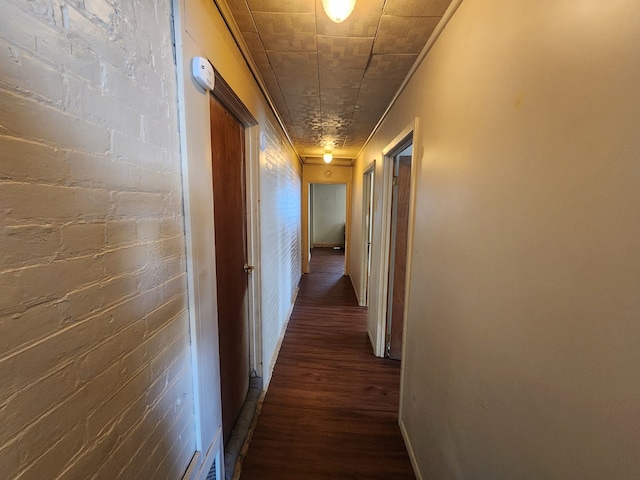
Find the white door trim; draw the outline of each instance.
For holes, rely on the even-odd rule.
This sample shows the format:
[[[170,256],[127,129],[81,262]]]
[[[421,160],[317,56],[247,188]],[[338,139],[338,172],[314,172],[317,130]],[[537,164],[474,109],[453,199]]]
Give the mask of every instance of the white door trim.
[[[260,229],[260,140],[261,125],[250,127],[245,127],[245,165],[246,173],[245,188],[246,192],[247,258],[248,264],[254,268],[248,277],[248,296],[250,367],[252,376],[264,378],[263,372],[262,331],[261,289],[260,250],[261,246]]]
[[[369,298],[368,289],[369,289],[368,280],[370,258],[372,254],[372,245],[369,245],[369,249],[367,253],[368,236],[367,221],[366,221],[368,213],[365,208],[368,204],[371,214],[373,211],[373,202],[372,195],[375,188],[375,166],[376,162],[374,159],[367,167],[362,174],[363,182],[362,211],[362,232],[361,237],[363,241],[362,243],[361,278],[359,292],[361,292],[359,296],[360,306],[367,306],[369,302]],[[373,233],[374,223],[373,213],[369,217],[369,230]],[[365,187],[368,185],[367,176],[372,175],[372,181],[370,187]]]
[[[391,244],[391,237],[390,233],[391,223],[392,184],[393,174],[393,157],[404,149],[409,143],[413,144],[411,175],[411,187],[409,211],[409,232],[407,244],[407,259],[405,301],[405,319],[408,300],[411,257],[412,236],[415,212],[415,193],[417,182],[418,162],[417,133],[419,129],[419,118],[416,117],[413,122],[400,132],[383,150],[383,175],[381,180],[382,196],[380,245],[378,261],[381,266],[378,279],[380,287],[377,300],[377,318],[373,319],[377,326],[375,349],[376,356],[383,357],[385,349],[388,297],[388,278],[390,265],[389,256],[389,251]]]

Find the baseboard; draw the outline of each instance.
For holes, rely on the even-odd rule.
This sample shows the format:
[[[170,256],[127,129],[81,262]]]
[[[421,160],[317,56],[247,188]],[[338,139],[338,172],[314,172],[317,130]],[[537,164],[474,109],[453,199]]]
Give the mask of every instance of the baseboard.
[[[198,471],[200,464],[201,451],[196,451],[193,456],[181,480],[192,480],[196,478],[196,474]]]
[[[371,344],[374,355],[376,355],[376,344],[374,340],[368,327],[367,325],[367,334]]]
[[[423,480],[423,477],[420,471],[415,455],[414,450],[409,439],[409,437],[405,427],[404,422],[400,418],[399,424],[406,448],[417,480]]]
[[[312,248],[328,248],[339,247],[342,249],[344,248],[344,244],[340,243],[314,243]]]
[[[204,457],[201,451],[196,451],[185,473],[181,480],[206,480],[212,466],[215,460],[217,468],[216,471],[218,480],[224,479],[224,462],[222,456],[222,447],[221,443],[222,429],[219,428]]]
[[[366,305],[361,301],[360,296],[358,290],[353,282],[353,279],[351,275],[348,275],[349,278],[354,292],[359,306],[364,307],[366,307]]]
[[[268,375],[263,375],[264,384],[263,389],[266,392],[272,376],[272,373],[276,363],[286,332],[295,304],[299,291],[299,287],[296,287],[292,298],[292,302],[287,314],[285,321],[282,328],[271,360],[268,369]]]

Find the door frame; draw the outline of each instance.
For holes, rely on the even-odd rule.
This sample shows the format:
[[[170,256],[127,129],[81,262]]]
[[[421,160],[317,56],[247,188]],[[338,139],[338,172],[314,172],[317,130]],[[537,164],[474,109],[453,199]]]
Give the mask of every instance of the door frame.
[[[383,174],[380,182],[382,191],[380,245],[378,260],[381,266],[377,280],[380,286],[377,304],[377,318],[371,319],[377,326],[376,332],[375,353],[377,357],[384,357],[386,345],[386,334],[389,285],[388,280],[390,265],[392,186],[394,157],[405,149],[409,144],[413,144],[411,159],[411,172],[409,210],[409,220],[407,240],[407,263],[405,275],[405,296],[403,317],[405,325],[403,329],[403,357],[405,340],[407,332],[406,323],[409,301],[413,236],[415,217],[415,201],[418,171],[420,173],[420,157],[421,147],[419,135],[420,120],[417,116],[413,122],[400,132],[383,150]]]
[[[362,237],[363,241],[362,248],[362,260],[360,288],[361,295],[360,306],[368,306],[370,296],[369,291],[370,282],[369,281],[371,258],[373,253],[374,209],[373,197],[375,190],[375,170],[376,162],[374,159],[363,172],[362,215]],[[368,230],[370,232],[371,242],[369,245],[369,251],[367,252],[368,235],[367,235]],[[369,212],[369,224],[367,228],[366,213],[367,209]],[[367,179],[369,175],[371,178],[370,187]]]
[[[187,298],[189,315],[194,406],[195,437],[194,454],[183,478],[204,480],[215,461],[217,480],[225,478],[220,389],[219,352],[218,342],[214,239],[213,196],[211,168],[211,144],[209,110],[209,92],[198,87],[191,77],[191,59],[195,56],[206,56],[206,52],[186,35],[185,0],[172,0],[173,22],[176,46],[178,110],[180,131],[180,152],[182,171],[185,236]],[[216,69],[214,91],[223,104],[239,119],[245,128],[245,155],[247,222],[247,259],[255,268],[248,280],[249,358],[250,369],[258,376],[262,376],[262,335],[260,265],[259,173],[261,152],[259,147],[260,125]]]
[[[349,245],[351,234],[352,190],[352,168],[340,166],[307,164],[303,164],[302,185],[302,241],[302,273],[309,273],[309,257],[311,240],[309,237],[309,198],[310,184],[347,184],[347,204],[345,236],[345,270],[344,275],[349,275],[350,263],[350,249]]]
[[[261,265],[260,256],[261,248],[260,225],[260,165],[262,152],[260,148],[260,140],[261,128],[258,124],[250,127],[245,127],[245,183],[246,207],[247,263],[254,268],[252,273],[248,275],[248,306],[249,328],[249,361],[250,373],[252,377],[264,378],[263,374],[262,351],[262,308]]]
[[[392,155],[392,192],[390,218],[389,267],[389,273],[387,277],[387,306],[385,331],[385,358],[399,359],[392,355],[392,347],[397,345],[393,340],[398,336],[393,334],[401,327],[401,334],[404,329],[404,299],[406,291],[406,279],[404,273],[407,267],[406,254],[409,233],[408,226],[412,165],[410,155],[403,155],[406,150],[413,147],[412,139],[404,144],[404,149],[400,152]],[[398,299],[396,293],[402,293],[402,306],[401,319],[397,318],[398,311],[395,304]],[[401,162],[408,160],[408,179],[405,173],[401,174],[402,167]],[[397,264],[399,248],[404,249],[404,261]],[[403,228],[405,224],[399,224],[400,219],[406,215],[406,229],[403,233],[399,228]],[[396,282],[402,285],[400,292],[396,292]],[[403,339],[401,335],[400,340],[402,347]],[[398,323],[402,324],[399,328]],[[400,202],[402,197],[404,201]]]

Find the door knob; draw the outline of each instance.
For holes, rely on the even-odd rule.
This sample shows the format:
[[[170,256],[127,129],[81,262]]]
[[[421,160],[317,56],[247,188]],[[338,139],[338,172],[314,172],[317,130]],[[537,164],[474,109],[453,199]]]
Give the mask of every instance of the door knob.
[[[245,263],[243,268],[244,268],[245,273],[251,273],[254,269],[255,267],[246,263]]]

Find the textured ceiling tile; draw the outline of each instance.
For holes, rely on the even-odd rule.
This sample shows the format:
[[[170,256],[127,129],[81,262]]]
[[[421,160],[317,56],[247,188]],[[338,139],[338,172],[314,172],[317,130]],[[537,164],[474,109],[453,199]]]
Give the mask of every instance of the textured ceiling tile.
[[[265,84],[270,89],[274,87],[279,90],[279,84],[270,64],[268,63],[264,64],[260,63],[257,66],[260,74]]]
[[[320,138],[316,138],[308,139],[305,138],[300,141],[300,146],[301,144],[304,154],[318,154],[318,152],[321,156],[324,151],[324,147],[322,145]]]
[[[382,103],[387,105],[402,83],[402,79],[388,79],[390,78],[381,79],[365,78],[362,85],[358,99],[358,104],[365,102],[369,104]]]
[[[320,83],[323,87],[330,88],[360,88],[365,71],[364,69],[354,69],[338,68],[320,67]]]
[[[315,13],[315,0],[297,0],[293,1],[287,0],[247,0],[250,8],[254,12],[272,12],[295,13]]]
[[[315,16],[312,14],[291,14],[255,12],[254,17],[261,38],[266,50],[272,51],[291,52],[317,52],[317,47],[315,33]]]
[[[350,124],[345,125],[331,126],[333,125],[323,125],[322,131],[323,137],[328,140],[339,141],[337,142],[342,143],[346,137],[349,130]]]
[[[334,155],[337,148],[344,148],[347,137],[348,132],[348,128],[346,128],[339,133],[335,133],[328,131],[323,135],[319,143],[320,146],[328,147],[334,150]]]
[[[320,94],[319,81],[317,77],[290,77],[278,76],[278,83],[284,95],[289,96],[314,96],[316,97]]]
[[[269,63],[269,60],[267,56],[260,37],[257,33],[253,32],[243,32],[242,36],[246,43],[250,53],[255,63],[262,64]]]
[[[288,123],[291,119],[287,105],[284,97],[278,88],[270,88],[269,91],[270,96],[274,103],[282,119]]]
[[[385,4],[384,11],[384,15],[403,16],[442,16],[445,12],[452,0],[387,0]]]
[[[333,137],[329,135],[324,135],[320,140],[319,145],[322,150],[329,148],[333,151],[334,155],[338,154],[339,149],[343,148],[345,142],[346,136],[338,138]]]
[[[383,15],[380,22],[380,27],[374,43],[373,54],[419,54],[422,49],[433,32],[441,17],[398,17]]]
[[[333,146],[335,156],[356,157],[388,106],[449,4],[451,0],[358,0],[354,13],[344,22],[337,24],[328,19],[322,8],[321,0],[226,0],[278,113],[284,123],[297,152],[302,155],[321,155],[327,142]]]
[[[226,0],[226,2],[229,7],[234,15],[236,12],[243,11],[249,11],[249,9],[245,0]]]
[[[367,124],[360,124],[354,123],[351,127],[347,136],[345,144],[349,145],[360,146],[364,144],[368,138],[371,133],[374,123],[373,125]]]
[[[330,124],[336,125],[349,123],[352,114],[355,108],[355,104],[347,105],[342,105],[330,104],[326,105],[322,104],[322,110],[323,120]]]
[[[305,118],[312,123],[320,122],[320,101],[319,97],[301,96],[285,96],[285,99],[292,118],[295,122],[297,118]]]
[[[318,74],[317,52],[288,52],[266,51],[272,67],[278,76],[291,77],[310,77],[317,78]]]
[[[305,125],[294,125],[290,127],[289,132],[292,136],[299,138],[306,144],[312,146],[316,146],[320,144],[322,136],[320,132],[312,129]]]
[[[361,126],[361,128],[368,131],[367,136],[385,111],[387,106],[385,106],[377,110],[371,108],[365,111],[355,111],[352,117],[352,125],[356,124]]]
[[[356,3],[354,11],[349,18],[340,23],[336,23],[329,19],[323,9],[321,1],[317,1],[316,6],[317,28],[317,33],[321,35],[351,37],[372,37],[375,35],[384,2],[384,0],[361,0]]]
[[[343,37],[319,36],[317,38],[318,60],[320,65],[335,68],[366,68],[373,46],[373,37],[359,37],[355,38]]]
[[[372,56],[365,74],[365,79],[404,79],[406,75],[418,57],[418,55],[410,55],[381,54]]]
[[[257,33],[257,29],[254,22],[252,15],[248,11],[245,13],[238,12],[234,14],[234,19],[240,30],[243,34],[243,37],[246,32]]]
[[[323,88],[320,91],[321,101],[323,105],[355,105],[359,93],[359,89],[355,88]]]
[[[232,13],[233,17],[241,32],[257,32],[252,15],[245,1],[246,0],[227,0],[227,4]]]

